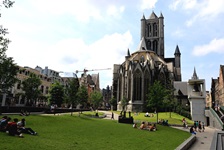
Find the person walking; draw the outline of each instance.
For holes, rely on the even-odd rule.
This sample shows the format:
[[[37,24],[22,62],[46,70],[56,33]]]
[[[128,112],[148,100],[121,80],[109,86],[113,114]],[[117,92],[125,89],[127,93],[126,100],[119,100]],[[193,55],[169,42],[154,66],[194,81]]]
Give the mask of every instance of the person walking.
[[[114,119],[114,113],[112,111],[111,118],[113,121]]]

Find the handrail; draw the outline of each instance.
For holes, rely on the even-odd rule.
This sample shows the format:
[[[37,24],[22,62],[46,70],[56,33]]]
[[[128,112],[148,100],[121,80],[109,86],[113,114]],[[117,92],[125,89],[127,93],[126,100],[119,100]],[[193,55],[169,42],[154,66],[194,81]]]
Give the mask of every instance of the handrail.
[[[224,124],[223,123],[215,111],[211,108],[209,108],[210,112],[212,112],[213,116],[215,116],[219,122],[223,129],[224,129]]]

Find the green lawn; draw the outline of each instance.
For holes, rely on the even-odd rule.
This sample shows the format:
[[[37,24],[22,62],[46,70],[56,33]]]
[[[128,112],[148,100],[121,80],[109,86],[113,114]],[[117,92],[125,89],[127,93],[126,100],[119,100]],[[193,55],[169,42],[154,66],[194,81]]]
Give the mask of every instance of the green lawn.
[[[161,112],[159,113],[158,114],[158,119],[161,119],[168,120],[168,123],[171,124],[181,125],[183,124],[182,120],[184,117],[176,113],[172,112],[170,116],[170,112]],[[156,122],[157,117],[155,113],[154,116],[155,117],[144,117],[145,113],[141,112],[142,113],[138,113],[138,115],[137,115],[133,113],[131,113],[131,117],[132,115],[134,119],[134,121],[139,122],[143,121],[150,122]],[[185,118],[187,122],[188,125],[193,125],[194,122],[193,121],[188,119],[189,118]],[[121,113],[116,111],[115,113],[119,114]],[[128,116],[128,113],[125,115]],[[148,114],[152,114],[154,113],[150,113]]]
[[[64,115],[53,115],[49,116],[45,115],[36,115],[28,116],[25,118],[27,122],[27,127],[30,127],[35,130],[39,134],[35,136],[24,134],[24,138],[12,137],[5,133],[0,132],[1,146],[0,144],[1,150],[13,150],[17,149],[30,150],[96,150],[105,150],[103,149],[111,150],[125,149],[134,150],[143,150],[147,149],[160,150],[173,150],[185,140],[191,136],[191,134],[187,132],[181,131],[170,127],[162,126],[158,126],[158,131],[154,132],[150,132],[145,130],[133,129],[131,124],[121,124],[114,120],[108,120],[86,117],[85,112],[79,118],[77,114],[70,116],[70,114]],[[9,116],[12,118],[16,117],[20,119],[23,117],[17,116]]]

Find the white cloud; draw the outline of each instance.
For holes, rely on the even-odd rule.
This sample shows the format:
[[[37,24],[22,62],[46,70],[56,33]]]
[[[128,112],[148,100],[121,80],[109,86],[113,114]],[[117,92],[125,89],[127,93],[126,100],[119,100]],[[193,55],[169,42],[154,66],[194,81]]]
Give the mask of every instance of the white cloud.
[[[184,31],[180,29],[176,29],[175,31],[171,33],[173,37],[183,37],[184,35]]]
[[[74,72],[77,70],[90,69],[96,69],[113,68],[113,64],[123,63],[124,59],[127,49],[133,42],[132,36],[129,31],[122,34],[116,33],[109,35],[107,35],[91,44],[87,45],[82,39],[65,39],[51,45],[44,45],[36,41],[14,36],[10,38],[13,42],[9,46],[9,50],[7,51],[7,55],[14,58],[16,63],[21,66],[28,66],[33,68],[37,66],[37,65],[43,67],[48,66],[49,68],[57,71]],[[107,86],[103,84],[107,84],[110,80],[112,83],[112,69],[106,72],[105,72],[97,71],[101,74],[99,75],[104,77],[105,80],[101,85],[103,87]]]
[[[224,38],[220,39],[214,39],[207,44],[198,46],[195,46],[193,50],[193,55],[198,56],[206,55],[210,53],[224,53]]]
[[[174,11],[178,9],[178,8],[186,10],[191,9],[192,9],[196,8],[197,4],[197,0],[173,0],[173,1],[169,6],[170,9]]]
[[[223,10],[224,5],[224,1],[222,0],[216,0],[214,3],[214,0],[204,0],[200,1],[194,0],[173,0],[173,2],[174,3],[170,4],[169,8],[174,11],[178,9],[183,10],[191,15],[191,17],[186,23],[187,26],[190,26],[194,24],[197,20],[201,20],[206,21],[213,20],[214,17],[216,17],[221,14],[224,13],[224,8]]]
[[[54,15],[58,16],[59,15],[67,15],[65,14],[73,15],[78,21],[85,22],[89,22],[90,18],[97,19],[102,19],[102,17],[99,9],[90,3],[86,0],[77,1],[71,0],[65,0],[61,1],[59,0],[49,1],[43,0],[40,0],[36,1],[31,1],[32,4],[34,8],[39,9],[37,10],[43,13],[43,14],[45,13]]]
[[[141,10],[150,9],[155,8],[155,4],[156,4],[158,0],[141,0],[141,7],[140,5]]]
[[[111,7],[110,5],[108,9],[107,10],[107,15],[112,16],[118,18],[120,18],[122,13],[124,12],[125,8],[124,6],[117,7],[113,5]]]

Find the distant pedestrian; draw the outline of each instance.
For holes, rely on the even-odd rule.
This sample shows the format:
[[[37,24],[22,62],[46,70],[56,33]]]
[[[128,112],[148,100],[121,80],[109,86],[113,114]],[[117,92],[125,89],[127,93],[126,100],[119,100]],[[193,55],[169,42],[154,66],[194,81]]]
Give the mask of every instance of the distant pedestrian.
[[[112,111],[111,118],[113,121],[114,119],[114,113]]]
[[[205,129],[205,125],[203,121],[202,123],[202,131],[203,133]]]

